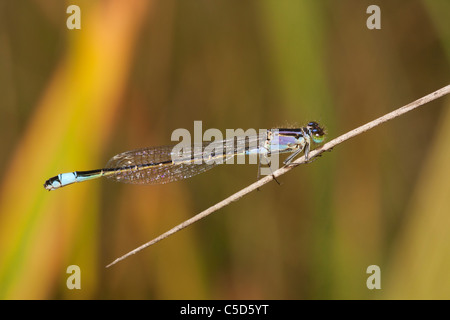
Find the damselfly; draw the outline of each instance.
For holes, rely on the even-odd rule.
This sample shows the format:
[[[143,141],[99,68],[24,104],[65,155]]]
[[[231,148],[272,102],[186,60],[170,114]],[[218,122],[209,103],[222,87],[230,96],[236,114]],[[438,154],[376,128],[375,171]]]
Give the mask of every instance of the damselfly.
[[[103,177],[107,177],[117,181],[136,184],[162,184],[185,179],[206,171],[238,155],[259,155],[260,162],[273,154],[292,153],[283,163],[287,165],[303,151],[307,160],[312,143],[319,144],[324,140],[325,134],[324,129],[316,122],[309,122],[305,127],[292,129],[280,128],[267,130],[263,133],[252,136],[246,136],[241,139],[237,136],[232,139],[204,143],[200,146],[184,147],[182,153],[174,150],[174,146],[166,146],[152,147],[125,152],[117,155],[110,159],[105,168],[88,171],[78,171],[60,174],[47,180],[44,185],[45,189],[52,190],[77,182],[85,181]]]

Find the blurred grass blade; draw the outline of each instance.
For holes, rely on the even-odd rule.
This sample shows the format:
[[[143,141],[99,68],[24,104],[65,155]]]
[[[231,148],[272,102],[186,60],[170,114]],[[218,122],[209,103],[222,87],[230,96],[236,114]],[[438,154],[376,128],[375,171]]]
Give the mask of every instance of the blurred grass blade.
[[[98,197],[93,196],[97,191],[95,183],[79,189],[73,188],[68,192],[54,194],[46,192],[42,185],[45,179],[61,170],[99,165],[99,155],[111,129],[130,66],[135,39],[149,2],[145,1],[129,2],[111,0],[106,8],[102,2],[84,2],[82,9],[82,30],[62,30],[68,33],[69,39],[67,56],[59,65],[50,81],[40,102],[28,126],[11,158],[0,191],[0,299],[28,298],[39,299],[46,298],[57,286],[65,285],[66,267],[75,262],[83,269],[89,267],[93,270],[97,263],[97,254],[96,250]],[[84,289],[80,295],[87,298],[95,291],[97,278],[91,273],[86,273],[83,279]],[[82,246],[84,250],[76,250]]]

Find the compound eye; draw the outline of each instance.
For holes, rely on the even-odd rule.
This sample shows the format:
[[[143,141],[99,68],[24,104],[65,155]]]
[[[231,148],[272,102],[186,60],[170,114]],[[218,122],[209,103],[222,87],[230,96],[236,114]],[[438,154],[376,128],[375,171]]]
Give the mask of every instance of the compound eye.
[[[319,143],[318,144],[323,142],[325,137],[324,134],[323,130],[319,129],[321,128],[316,128],[311,130],[312,138],[315,143]]]
[[[309,126],[315,128],[317,128],[319,126],[317,122],[311,121],[313,122],[309,122],[308,125]]]

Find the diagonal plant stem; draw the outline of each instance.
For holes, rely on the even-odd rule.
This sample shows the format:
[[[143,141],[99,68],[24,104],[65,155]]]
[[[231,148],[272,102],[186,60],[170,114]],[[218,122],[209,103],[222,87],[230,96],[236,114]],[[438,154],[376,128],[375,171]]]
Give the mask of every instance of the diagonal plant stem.
[[[148,247],[166,238],[175,233],[200,220],[220,209],[238,200],[248,194],[291,170],[295,167],[309,161],[302,156],[287,166],[285,166],[273,172],[273,174],[265,177],[237,192],[200,213],[178,225],[150,241],[133,250],[118,258],[105,267],[107,268]],[[415,101],[391,112],[368,123],[346,133],[328,142],[321,147],[314,150],[309,153],[309,159],[313,158],[321,154],[326,151],[331,151],[331,149],[345,141],[371,129],[381,124],[404,114],[416,108],[450,93],[450,85],[448,85]]]

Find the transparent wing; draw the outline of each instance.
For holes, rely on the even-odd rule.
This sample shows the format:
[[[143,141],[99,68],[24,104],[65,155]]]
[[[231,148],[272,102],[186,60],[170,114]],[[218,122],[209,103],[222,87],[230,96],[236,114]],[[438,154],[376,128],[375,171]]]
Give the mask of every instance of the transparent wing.
[[[182,180],[204,172],[228,160],[238,154],[242,154],[251,148],[258,148],[261,140],[263,144],[265,140],[265,134],[247,137],[237,137],[232,139],[203,143],[200,147],[190,146],[185,146],[177,152],[173,146],[164,146],[144,148],[125,152],[117,155],[110,159],[105,167],[106,177],[120,182],[136,184],[162,184]]]

